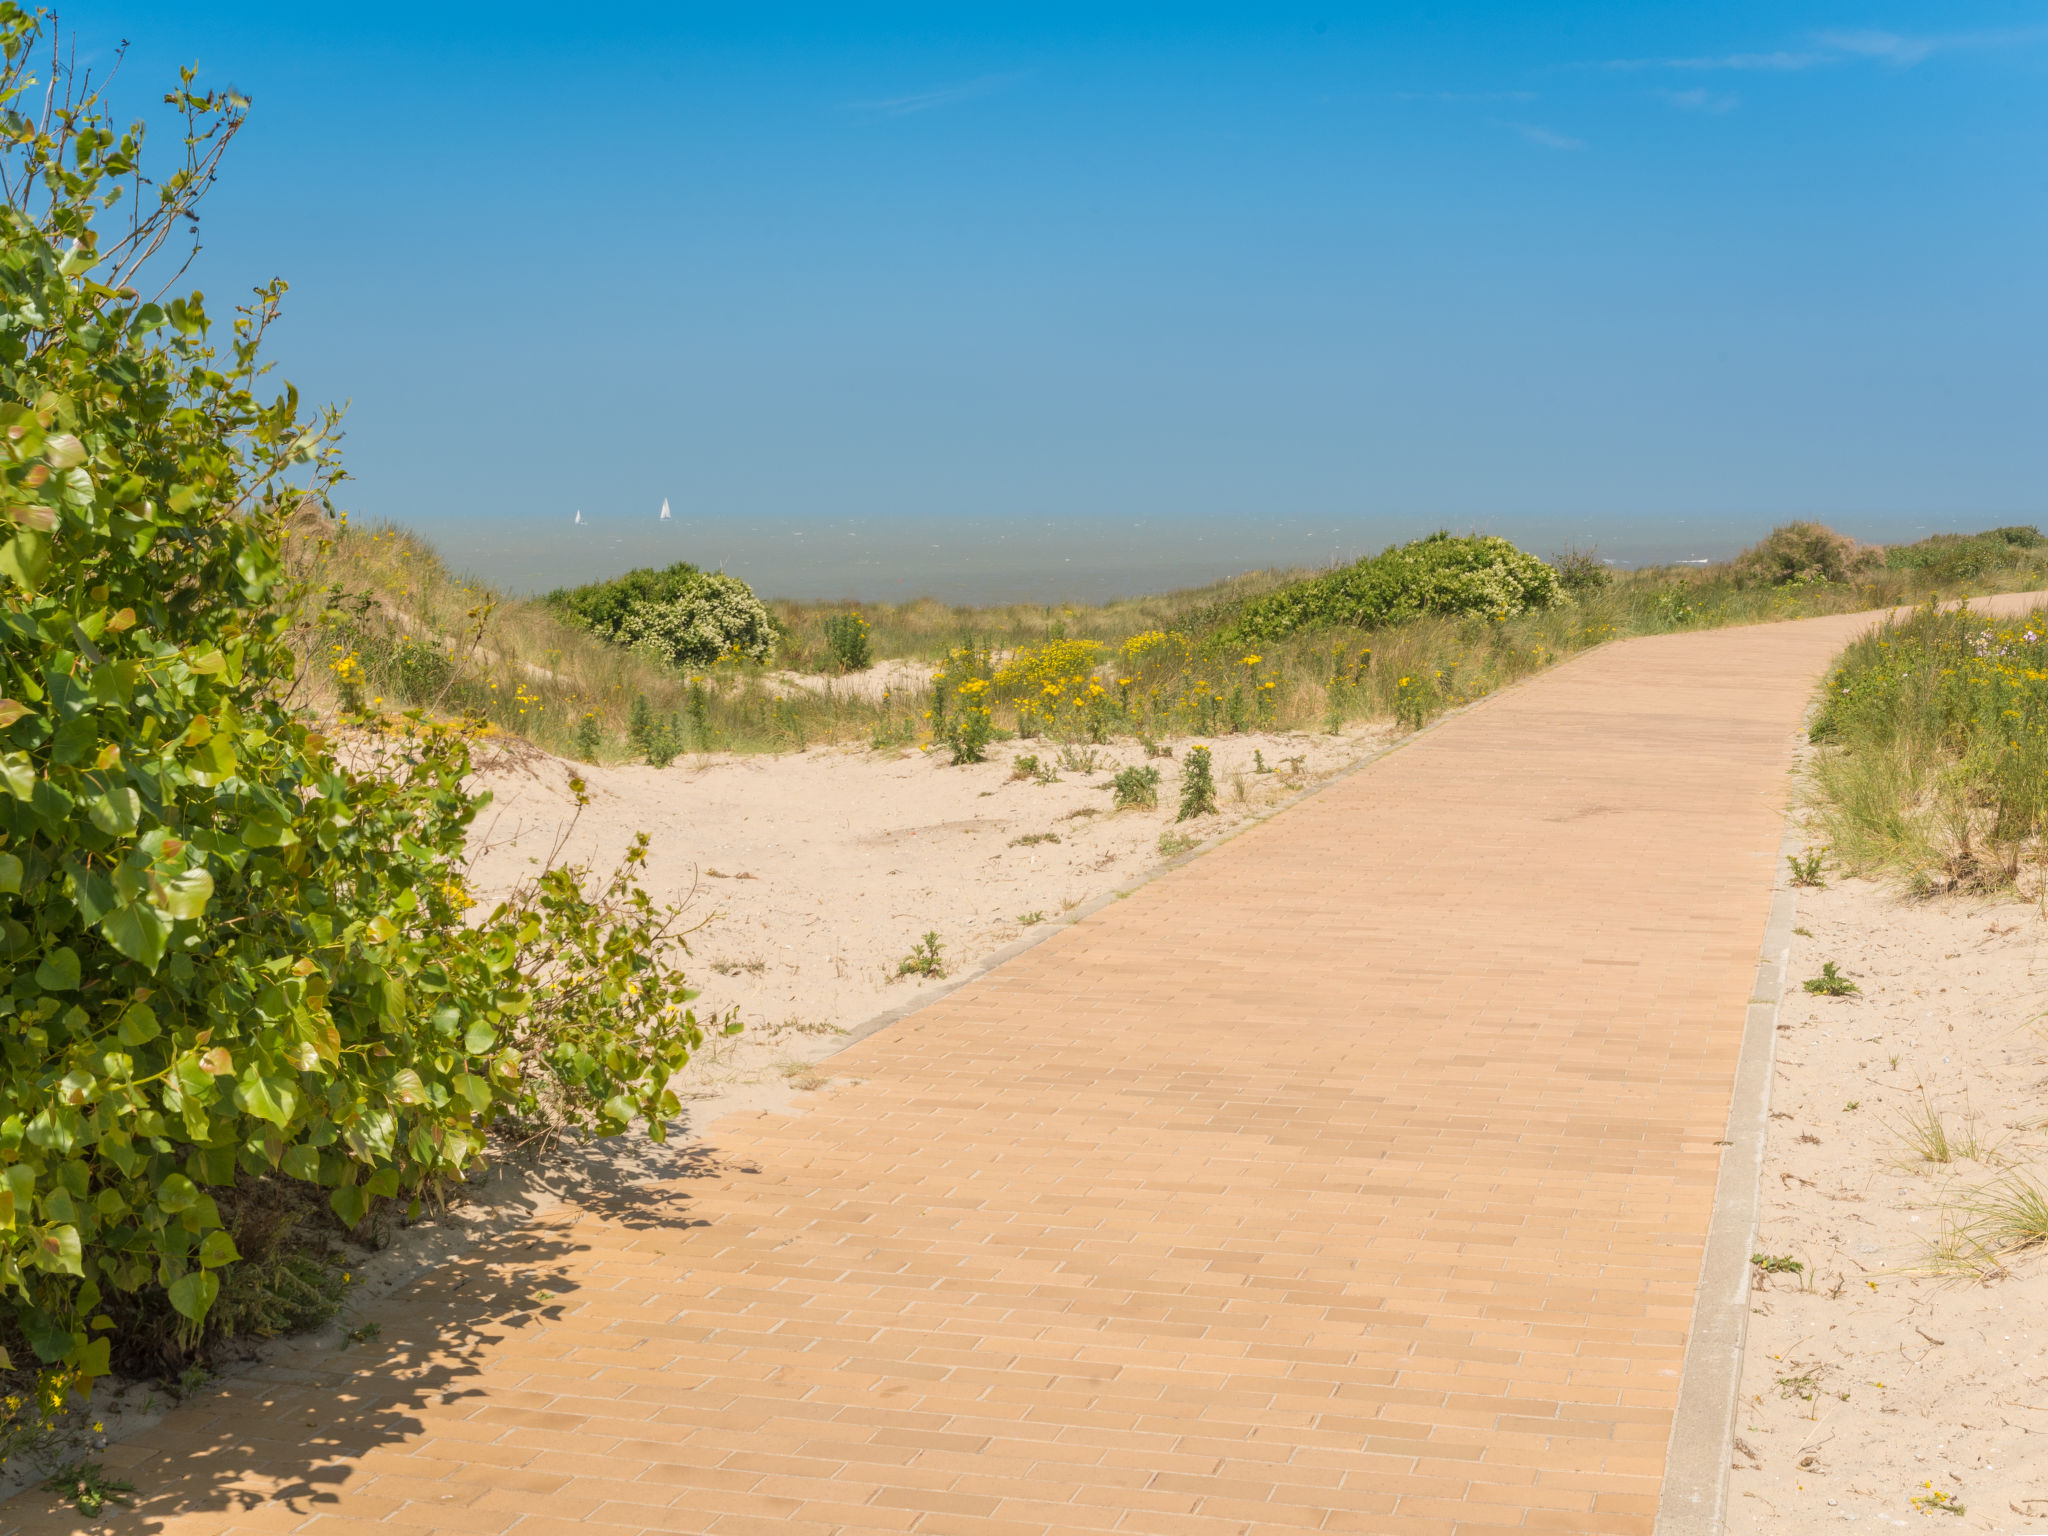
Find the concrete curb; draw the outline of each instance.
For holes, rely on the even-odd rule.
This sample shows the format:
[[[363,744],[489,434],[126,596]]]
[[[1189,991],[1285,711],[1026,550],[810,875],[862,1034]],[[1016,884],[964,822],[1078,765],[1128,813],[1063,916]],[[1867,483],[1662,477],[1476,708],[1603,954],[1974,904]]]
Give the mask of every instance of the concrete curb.
[[[1797,907],[1787,861],[1801,846],[1789,821],[1780,846],[1773,895],[1745,1023],[1725,1135],[1727,1149],[1721,1162],[1654,1529],[1655,1536],[1719,1536],[1724,1531],[1734,1435],[1753,1282],[1750,1263],[1760,1210],[1760,1187],[1775,1061],[1775,1040]]]

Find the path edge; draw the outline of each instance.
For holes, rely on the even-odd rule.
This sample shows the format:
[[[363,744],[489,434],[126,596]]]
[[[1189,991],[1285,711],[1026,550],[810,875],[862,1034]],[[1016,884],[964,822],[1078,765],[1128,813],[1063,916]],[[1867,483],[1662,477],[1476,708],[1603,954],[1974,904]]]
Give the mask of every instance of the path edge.
[[[1701,1267],[1654,1527],[1654,1536],[1720,1536],[1725,1528],[1735,1429],[1753,1284],[1750,1261],[1760,1215],[1760,1192],[1775,1064],[1775,1039],[1783,998],[1797,903],[1788,861],[1799,847],[1794,807],[1788,807],[1769,911],[1745,1018],[1712,1214]]]

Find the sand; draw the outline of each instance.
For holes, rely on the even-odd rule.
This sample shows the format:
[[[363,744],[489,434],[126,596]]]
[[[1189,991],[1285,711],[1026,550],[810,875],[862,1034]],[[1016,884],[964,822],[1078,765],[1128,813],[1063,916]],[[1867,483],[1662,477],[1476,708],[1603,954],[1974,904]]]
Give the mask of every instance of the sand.
[[[1781,1014],[1757,1253],[1803,1263],[1803,1273],[1766,1276],[1755,1293],[1737,1425],[1728,1528],[1732,1535],[1931,1523],[1938,1529],[2048,1533],[2048,1252],[1973,1253],[1965,1235],[1963,1265],[1940,1255],[1970,1218],[1957,1203],[2015,1173],[2048,1183],[2048,1138],[2043,1135],[2048,1039],[2041,1022],[2048,981],[2048,928],[2037,905],[2006,898],[1908,901],[1870,882],[1830,877],[1826,889],[1800,889],[1787,1002]],[[1980,1150],[1943,1166],[1915,1155],[1904,1133],[1924,1094],[1957,1138],[1973,1126]],[[1862,989],[1856,997],[1813,996],[1801,987],[1830,959]],[[1966,1514],[1945,1513],[1931,1500],[1938,1492],[1965,1506]]]
[[[587,781],[591,799],[563,849],[568,860],[608,868],[641,829],[651,834],[650,894],[687,903],[691,924],[689,973],[700,1020],[732,1009],[747,1028],[738,1038],[714,1040],[677,1082],[691,1135],[731,1112],[801,1109],[802,1096],[832,1082],[821,1062],[853,1028],[942,984],[897,970],[926,933],[937,933],[943,962],[953,977],[1021,938],[1060,923],[1090,898],[1128,886],[1162,864],[1162,832],[1208,840],[1236,829],[1387,743],[1393,733],[1378,723],[1331,734],[1257,733],[1173,744],[1174,758],[1148,759],[1138,743],[1073,749],[1096,766],[1058,768],[1053,784],[1015,777],[1013,762],[1026,754],[1057,765],[1063,748],[1043,741],[995,744],[986,763],[952,767],[946,750],[879,753],[865,747],[820,748],[773,756],[692,755],[668,767],[575,765],[526,748],[488,762],[479,780],[496,798],[476,824],[473,882],[486,901],[531,871],[562,832],[574,805],[564,785],[572,772]],[[1196,743],[1211,747],[1220,813],[1176,823],[1181,761]],[[1114,811],[1110,783],[1117,768],[1149,764],[1161,770],[1158,809]]]

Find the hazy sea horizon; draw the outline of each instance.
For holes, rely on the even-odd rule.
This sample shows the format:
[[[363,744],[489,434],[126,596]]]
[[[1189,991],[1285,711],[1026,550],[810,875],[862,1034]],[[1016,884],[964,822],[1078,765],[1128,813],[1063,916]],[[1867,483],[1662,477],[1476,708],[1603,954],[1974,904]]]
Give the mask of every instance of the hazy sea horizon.
[[[1780,523],[1808,515],[1870,543],[1904,542],[1934,534],[2037,521],[2042,514],[1787,514],[1755,517],[1374,519],[1351,522],[1274,518],[1237,522],[1149,520],[986,524],[922,519],[773,523],[677,514],[663,523],[654,510],[630,517],[585,511],[582,524],[440,520],[406,525],[436,546],[449,568],[515,594],[529,595],[681,560],[737,575],[769,598],[895,602],[924,597],[961,604],[1088,602],[1195,587],[1258,568],[1322,568],[1356,559],[1440,527],[1497,533],[1543,556],[1587,548],[1624,567],[1727,559]]]

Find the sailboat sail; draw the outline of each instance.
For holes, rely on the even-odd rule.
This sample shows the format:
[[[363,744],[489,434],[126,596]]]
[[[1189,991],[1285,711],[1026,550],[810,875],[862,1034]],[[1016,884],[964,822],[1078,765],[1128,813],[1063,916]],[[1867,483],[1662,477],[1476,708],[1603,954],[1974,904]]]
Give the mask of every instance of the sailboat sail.
[[[574,523],[580,525],[584,522],[579,508],[575,511]]]
[[[659,516],[660,520],[671,520],[671,511],[669,501],[664,497]]]

